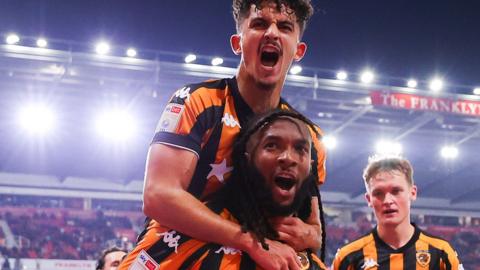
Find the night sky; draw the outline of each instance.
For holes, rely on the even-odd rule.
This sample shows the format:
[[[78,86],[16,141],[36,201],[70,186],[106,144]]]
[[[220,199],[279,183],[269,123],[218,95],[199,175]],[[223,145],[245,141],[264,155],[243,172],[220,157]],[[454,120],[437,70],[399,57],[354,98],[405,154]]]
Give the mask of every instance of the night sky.
[[[366,66],[373,68],[380,75],[405,78],[412,76],[420,80],[427,80],[437,73],[444,77],[449,84],[480,86],[480,15],[480,0],[396,0],[392,1],[378,0],[313,0],[317,11],[307,29],[304,39],[309,46],[307,55],[302,62],[304,66],[334,70],[343,68],[350,72],[358,72]],[[227,0],[137,0],[0,0],[0,34],[16,31],[19,35],[36,36],[41,34],[48,38],[64,39],[88,43],[104,37],[121,46],[135,46],[139,50],[146,49],[163,50],[181,53],[194,52],[203,55],[216,55],[233,58],[228,41],[234,30],[234,24],[231,14],[231,1]]]

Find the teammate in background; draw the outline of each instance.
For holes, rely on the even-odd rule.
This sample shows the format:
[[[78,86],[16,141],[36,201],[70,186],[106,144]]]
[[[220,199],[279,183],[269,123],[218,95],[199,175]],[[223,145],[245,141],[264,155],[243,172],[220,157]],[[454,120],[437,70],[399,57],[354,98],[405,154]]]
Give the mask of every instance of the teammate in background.
[[[455,270],[459,269],[463,270],[456,253],[449,243],[444,240],[426,233],[410,221],[410,215],[411,203],[417,198],[417,188],[414,184],[413,169],[409,161],[399,157],[372,157],[364,170],[363,177],[365,181],[366,191],[365,196],[369,206],[373,208],[378,225],[367,235],[342,247],[337,253],[332,266],[333,270],[375,269],[416,270],[422,269]]]
[[[98,260],[97,263],[96,270],[116,270],[127,253],[126,251],[117,247],[110,247],[112,248],[108,248],[103,251],[101,256]]]
[[[267,242],[266,239],[278,239],[279,236],[273,225],[276,218],[292,216],[305,220],[311,215],[311,195],[309,189],[310,184],[316,180],[311,171],[311,151],[312,139],[309,128],[314,128],[313,124],[299,114],[283,110],[275,110],[259,117],[243,127],[238,139],[235,143],[232,156],[234,168],[230,179],[219,191],[215,192],[206,204],[210,209],[225,219],[240,225],[243,231],[251,233],[259,244],[265,249],[277,249],[277,242]],[[138,246],[133,252],[136,256],[131,265],[130,269],[205,269],[214,270],[219,269],[240,270],[257,269],[249,255],[236,249],[213,243],[206,243],[170,229],[158,226],[149,231],[140,241]],[[312,251],[308,249],[293,256],[299,256],[302,269],[327,269]],[[143,248],[149,246],[149,239],[161,238],[155,245],[156,261],[150,260]],[[133,255],[127,259],[133,259]]]
[[[252,233],[244,233],[238,224],[224,219],[212,211],[203,202],[227,181],[233,167],[231,156],[233,140],[251,116],[276,108],[294,110],[280,97],[287,73],[293,61],[299,61],[305,54],[306,44],[300,41],[307,21],[314,11],[309,0],[233,0],[233,11],[237,32],[230,39],[233,52],[242,57],[235,77],[188,85],[175,92],[160,119],[147,159],[143,200],[143,211],[149,218],[143,236],[161,226],[168,227],[198,240],[220,244],[246,252],[259,265],[265,269],[299,269],[295,251],[324,249],[321,204],[317,185],[324,182],[325,150],[313,132],[312,166],[317,182],[310,185],[311,192],[318,195],[311,199],[312,208],[311,215],[304,221],[296,217],[277,218],[274,225],[279,234],[278,242],[267,238],[266,243],[273,248],[266,250],[261,246]],[[162,241],[161,236],[143,238],[142,248],[152,261],[160,261],[156,252],[157,241]]]

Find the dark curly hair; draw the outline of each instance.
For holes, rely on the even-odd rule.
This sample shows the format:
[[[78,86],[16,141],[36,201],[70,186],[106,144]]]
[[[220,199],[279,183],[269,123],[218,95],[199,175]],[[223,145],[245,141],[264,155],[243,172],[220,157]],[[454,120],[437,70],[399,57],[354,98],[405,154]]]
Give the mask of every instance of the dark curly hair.
[[[233,16],[236,23],[236,28],[239,32],[239,26],[243,21],[249,14],[251,5],[255,5],[257,9],[261,9],[264,4],[272,2],[276,4],[277,11],[281,11],[282,5],[286,6],[288,12],[295,14],[298,23],[300,27],[300,31],[301,35],[302,35],[306,27],[306,23],[313,14],[314,10],[310,0],[233,0],[232,9],[233,7]]]
[[[265,238],[274,239],[278,239],[278,233],[272,228],[266,208],[268,196],[259,192],[264,191],[259,188],[259,173],[252,172],[251,167],[245,155],[247,149],[247,145],[251,138],[255,134],[279,119],[286,118],[291,118],[299,120],[316,132],[315,125],[301,114],[292,111],[280,110],[274,110],[258,116],[250,120],[247,125],[243,127],[234,144],[232,156],[234,168],[229,179],[223,187],[214,195],[210,203],[227,208],[234,217],[238,219],[244,232],[250,232],[255,236],[265,249],[269,249],[265,242]],[[299,201],[297,207],[297,216],[304,221],[311,215],[311,198],[318,194],[312,194],[308,191],[308,195]],[[316,174],[312,173],[305,181],[304,189],[316,184]],[[325,228],[322,205],[320,201],[320,211],[322,227]],[[324,244],[322,248],[321,256],[324,255]],[[322,233],[323,244],[325,241],[325,235]]]

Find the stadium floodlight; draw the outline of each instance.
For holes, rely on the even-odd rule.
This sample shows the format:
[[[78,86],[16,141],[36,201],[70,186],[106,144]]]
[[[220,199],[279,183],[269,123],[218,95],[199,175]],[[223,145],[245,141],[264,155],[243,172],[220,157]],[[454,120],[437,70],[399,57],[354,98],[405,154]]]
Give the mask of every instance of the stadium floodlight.
[[[444,82],[439,78],[435,78],[431,80],[429,86],[430,90],[435,91],[433,92],[437,92],[441,90],[442,90]]]
[[[6,38],[5,40],[7,44],[12,45],[16,44],[21,41],[20,40],[19,36],[15,34],[9,34]]]
[[[132,58],[136,56],[137,55],[137,51],[133,48],[128,48],[126,52],[126,54],[128,57],[132,57]]]
[[[38,47],[43,48],[47,47],[48,45],[48,44],[47,40],[43,38],[39,38],[38,40],[37,38],[36,44]]]
[[[446,159],[454,159],[458,157],[459,151],[457,147],[450,145],[442,147],[442,148],[440,152],[441,156]]]
[[[346,80],[348,77],[348,73],[346,71],[340,70],[342,71],[338,71],[336,75],[336,78],[339,80]]]
[[[223,59],[219,57],[216,57],[211,60],[211,65],[216,66],[223,64]]]
[[[329,135],[331,136],[327,135],[322,138],[322,141],[324,145],[327,149],[332,149],[336,148],[337,144],[337,140],[336,137]]]
[[[367,70],[363,72],[362,73],[360,77],[360,81],[363,83],[369,84],[369,83],[373,82],[374,78],[375,77],[373,72],[368,70]]]
[[[184,59],[185,63],[191,63],[195,61],[196,59],[197,58],[195,54],[188,54]]]
[[[119,110],[112,110],[110,111],[104,111],[100,114],[96,122],[96,129],[99,135],[108,140],[117,141],[125,141],[132,137],[135,133],[136,129],[135,123],[133,118],[130,114],[125,111]]]
[[[101,42],[98,42],[95,48],[97,54],[104,55],[108,54],[110,50],[110,46],[107,42],[103,41],[99,41]]]
[[[19,123],[22,128],[31,134],[38,135],[44,135],[50,132],[53,128],[55,119],[53,111],[44,104],[29,104],[21,108],[18,116]]]
[[[381,140],[376,145],[376,154],[380,155],[399,156],[402,152],[402,146],[400,143],[396,142]]]
[[[476,95],[480,95],[480,87],[477,87],[473,89],[473,94]]]
[[[409,81],[408,79],[407,86],[409,88],[416,88],[418,84],[416,80],[414,79],[410,79]]]
[[[294,65],[290,68],[290,72],[293,76],[294,75],[301,73],[302,69],[303,68],[299,65]]]

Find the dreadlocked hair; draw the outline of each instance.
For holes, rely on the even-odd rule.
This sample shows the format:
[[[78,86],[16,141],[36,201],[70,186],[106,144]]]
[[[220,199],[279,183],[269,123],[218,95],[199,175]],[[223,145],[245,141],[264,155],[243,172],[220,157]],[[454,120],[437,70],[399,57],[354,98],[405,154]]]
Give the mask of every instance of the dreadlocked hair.
[[[273,228],[269,220],[270,215],[261,206],[258,192],[255,192],[254,187],[258,185],[258,180],[249,175],[249,162],[245,155],[248,141],[255,133],[262,130],[270,124],[281,118],[290,118],[297,119],[305,123],[312,130],[316,132],[315,125],[309,120],[300,114],[292,111],[280,110],[274,110],[251,119],[242,129],[234,144],[232,156],[234,168],[229,179],[223,187],[215,198],[221,202],[232,214],[239,222],[242,227],[242,232],[251,232],[262,245],[264,249],[268,250],[268,246],[265,241],[265,238],[274,239],[278,239],[278,234]],[[306,196],[305,200],[301,202],[297,215],[300,219],[305,220],[311,215],[311,196]]]

